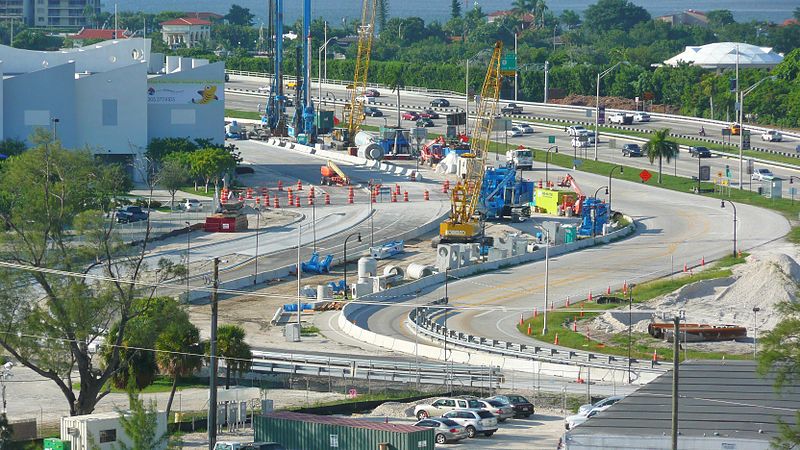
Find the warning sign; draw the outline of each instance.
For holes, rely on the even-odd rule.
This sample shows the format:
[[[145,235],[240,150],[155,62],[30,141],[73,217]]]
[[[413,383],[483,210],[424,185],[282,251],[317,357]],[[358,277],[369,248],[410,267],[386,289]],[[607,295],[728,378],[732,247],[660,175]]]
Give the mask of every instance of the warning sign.
[[[646,170],[641,171],[639,174],[640,179],[644,182],[647,182],[651,177],[652,179],[652,174],[648,171]]]

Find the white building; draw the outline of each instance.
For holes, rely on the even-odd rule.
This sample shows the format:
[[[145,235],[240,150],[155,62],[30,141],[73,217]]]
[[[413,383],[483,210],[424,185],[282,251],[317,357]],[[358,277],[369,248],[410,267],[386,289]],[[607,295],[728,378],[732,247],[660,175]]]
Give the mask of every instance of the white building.
[[[165,43],[172,48],[183,47],[191,48],[202,42],[211,40],[211,21],[198,18],[187,17],[172,20],[161,23],[162,29],[162,37]]]
[[[70,450],[111,450],[120,448],[122,444],[129,448],[132,444],[131,440],[120,423],[120,414],[115,412],[67,417],[62,417],[61,422],[60,440],[70,442]],[[167,431],[166,412],[158,412],[156,419],[156,437],[163,436]],[[163,450],[168,446],[165,440],[154,450]]]
[[[694,65],[709,69],[727,69],[736,67],[738,61],[739,68],[771,68],[782,62],[783,56],[774,52],[768,47],[760,47],[745,43],[721,42],[698,46],[687,46],[683,52],[665,61],[664,65],[677,66],[682,63]]]
[[[121,163],[138,179],[143,155],[150,140],[159,137],[181,137],[206,138],[220,144],[224,143],[224,64],[189,58],[170,57],[150,52],[150,39],[131,39],[106,41],[90,46],[51,52],[33,51],[0,46],[0,140],[9,138],[26,141],[37,127],[48,128],[68,148],[87,148],[107,161]]]

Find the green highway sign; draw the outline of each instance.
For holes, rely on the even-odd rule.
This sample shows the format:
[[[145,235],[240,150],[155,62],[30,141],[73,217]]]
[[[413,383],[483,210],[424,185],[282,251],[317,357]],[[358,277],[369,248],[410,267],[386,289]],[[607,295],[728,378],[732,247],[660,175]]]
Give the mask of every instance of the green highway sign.
[[[552,135],[548,136],[548,143],[551,144],[555,144],[556,140],[556,137]]]
[[[501,58],[500,65],[500,73],[506,75],[515,73],[517,69],[517,58],[515,53],[507,53]]]

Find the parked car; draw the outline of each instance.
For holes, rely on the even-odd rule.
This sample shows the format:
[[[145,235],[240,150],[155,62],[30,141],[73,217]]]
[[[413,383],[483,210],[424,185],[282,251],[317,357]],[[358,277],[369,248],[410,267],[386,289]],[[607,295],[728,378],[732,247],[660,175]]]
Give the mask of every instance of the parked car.
[[[764,141],[774,142],[778,142],[782,141],[782,134],[779,132],[775,130],[769,130],[761,135],[761,139]]]
[[[634,114],[633,119],[636,122],[650,122],[651,118],[651,117],[648,113],[644,112],[639,112]]]
[[[713,157],[710,151],[707,147],[703,146],[691,146],[689,149],[689,153],[691,157],[708,158]]]
[[[403,120],[408,120],[415,121],[419,119],[420,117],[418,113],[412,111],[408,111],[404,113],[401,116]]]
[[[366,90],[364,95],[368,97],[380,97],[380,93],[378,90],[370,88]]]
[[[565,429],[570,430],[584,423],[597,414],[603,410],[602,408],[596,408],[591,410],[586,414],[577,414],[569,416],[565,418]]]
[[[610,396],[598,401],[593,404],[585,404],[580,406],[578,410],[578,414],[584,414],[584,415],[593,409],[600,408],[604,408],[609,407],[624,398],[624,396],[616,395],[618,396]]]
[[[274,442],[258,442],[254,443],[250,443],[242,445],[242,450],[285,450],[285,448],[282,444]]]
[[[421,420],[427,418],[440,416],[449,411],[456,409],[483,409],[484,405],[476,399],[454,398],[440,398],[429,404],[421,404],[416,406],[414,410],[414,416]]]
[[[629,157],[639,157],[643,156],[643,152],[641,147],[637,144],[634,143],[630,144],[624,144],[622,150],[622,155]]]
[[[510,129],[506,130],[506,135],[509,137],[518,137],[523,136],[523,133],[521,129],[517,127],[513,127]]]
[[[754,170],[751,178],[755,181],[759,181],[768,180],[774,178],[774,174],[768,169],[763,168],[759,168]]]
[[[567,127],[565,129],[569,136],[574,137],[578,136],[582,134],[584,134],[588,131],[582,126],[578,125],[575,125]]]
[[[514,410],[512,406],[499,400],[491,399],[476,400],[482,404],[481,408],[486,410],[497,416],[498,422],[503,422],[515,415]]]
[[[436,107],[449,107],[450,105],[449,101],[446,99],[440,98],[439,98],[432,100],[430,103],[431,106]]]
[[[418,115],[422,118],[439,119],[440,115],[435,111],[431,109],[427,109]]]
[[[608,116],[608,123],[614,124],[625,125],[629,125],[633,123],[633,116],[623,113],[614,113]]]
[[[497,430],[497,418],[489,411],[477,409],[465,409],[463,410],[455,410],[445,413],[442,417],[452,420],[465,428],[468,437],[472,438],[481,433],[488,437],[494,434]]]
[[[443,444],[451,442],[456,442],[468,437],[467,432],[465,428],[449,418],[439,418],[437,419],[423,419],[414,424],[414,426],[430,428],[434,429],[434,441],[438,444]]]
[[[523,110],[523,108],[515,103],[510,103],[505,106],[501,108],[501,113],[504,114],[522,114]]]
[[[522,130],[523,134],[532,134],[534,133],[534,129],[530,124],[524,123],[514,125],[520,128]]]
[[[143,211],[141,207],[137,206],[128,205],[121,208],[117,209],[116,214],[116,219],[118,223],[129,223],[147,220],[149,216],[148,212]]]
[[[364,113],[366,116],[377,117],[382,117],[383,115],[382,111],[379,109],[375,107],[370,106],[366,106],[365,108],[364,106]]]
[[[184,210],[189,211],[203,211],[203,205],[201,201],[197,199],[184,199],[180,205]]]
[[[498,400],[511,405],[514,410],[515,417],[529,417],[535,413],[534,405],[521,395],[511,394],[506,395],[497,395],[489,398],[489,400]]]
[[[435,124],[432,119],[428,118],[419,118],[416,122],[416,126],[419,127],[431,127],[435,126]]]

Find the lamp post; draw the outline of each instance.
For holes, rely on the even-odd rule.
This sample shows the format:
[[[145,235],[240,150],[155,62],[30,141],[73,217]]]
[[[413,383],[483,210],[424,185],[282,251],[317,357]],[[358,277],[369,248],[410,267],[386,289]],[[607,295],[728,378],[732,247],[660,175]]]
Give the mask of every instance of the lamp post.
[[[596,203],[592,205],[591,215],[592,223],[592,237],[596,237],[596,222],[597,208]],[[605,189],[607,195],[608,193],[608,186],[602,186],[595,191],[593,198],[597,199],[598,194],[601,189]]]
[[[630,385],[632,382],[632,369],[631,365],[632,363],[631,359],[632,355],[632,350],[631,346],[632,338],[632,292],[634,285],[632,284],[628,286],[629,313],[628,338],[628,381]]]
[[[256,216],[257,222],[256,226],[255,245],[254,269],[253,280],[253,285],[257,284],[258,266],[259,239],[260,229],[260,217],[261,213],[260,208],[256,208],[257,215]]]
[[[12,361],[7,361],[0,369],[0,384],[2,384],[2,413],[5,414],[7,413],[6,390],[6,381],[14,376],[11,374],[11,370],[14,365]]]
[[[598,129],[599,125],[599,103],[600,85],[600,81],[607,75],[617,67],[625,61],[620,61],[615,64],[611,67],[602,72],[597,74],[596,91],[596,99],[595,122],[595,129],[594,152],[594,161],[598,160],[598,149],[599,133]]]
[[[624,173],[624,167],[620,165],[619,165],[612,167],[612,168],[609,173],[609,179],[607,187],[608,191],[608,206],[609,214],[610,214],[612,210],[611,199],[612,173],[618,168],[619,168],[619,173],[622,174]]]
[[[759,85],[768,80],[777,78],[775,76],[769,76],[762,79],[745,90],[739,92],[738,107],[739,111],[739,189],[743,190],[743,156],[744,134],[744,128],[743,119],[744,115],[743,110],[743,106],[744,98],[759,86]],[[737,70],[737,90],[739,85],[738,78],[738,67]],[[737,47],[737,62],[738,60],[738,45]]]
[[[344,245],[343,258],[344,258],[343,262],[344,266],[344,299],[346,300],[348,299],[347,278],[347,244],[348,240],[354,236],[357,236],[357,241],[361,243],[361,236],[360,232],[352,233],[345,238]]]
[[[758,331],[757,314],[760,310],[760,308],[758,307],[753,307],[752,312],[753,310],[754,316],[754,327],[753,350],[753,356],[754,360],[756,359],[757,355],[757,335]]]
[[[549,244],[550,239],[549,230],[544,229],[545,233],[545,275],[544,294],[544,298],[543,327],[542,334],[543,336],[547,334],[547,314],[549,299],[548,300],[549,280]]]
[[[53,131],[53,140],[57,140],[57,127],[60,120],[59,118],[51,118],[51,120]]]
[[[318,53],[318,104],[317,109],[319,110],[321,109],[322,87],[322,54],[325,50],[326,54],[326,64],[327,62],[327,54],[326,49],[328,44],[333,41],[337,41],[337,37],[333,37],[326,40],[324,44],[319,48]]]
[[[733,257],[736,258],[737,254],[737,213],[735,204],[729,200],[727,201],[733,208]],[[721,208],[725,208],[726,200],[721,200]]]
[[[186,262],[186,299],[187,303],[189,302],[190,290],[190,239],[191,231],[192,231],[190,222],[186,221],[184,222],[187,226],[187,239]]]
[[[554,149],[555,153],[558,153],[558,146],[550,146],[546,151],[545,171],[546,177],[546,184],[550,185],[549,184],[549,157],[550,151]]]
[[[609,186],[600,186],[602,187],[598,188],[594,194],[594,198],[597,198],[597,196],[600,190],[605,189],[605,192],[607,196],[609,192],[608,187]]]

